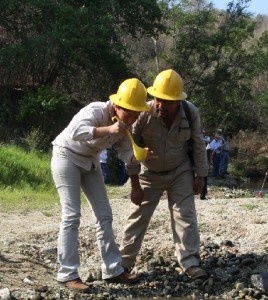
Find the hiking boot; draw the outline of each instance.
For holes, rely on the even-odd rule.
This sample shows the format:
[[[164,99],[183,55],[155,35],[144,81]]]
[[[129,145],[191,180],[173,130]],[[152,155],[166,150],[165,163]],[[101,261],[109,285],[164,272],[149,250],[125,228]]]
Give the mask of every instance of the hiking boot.
[[[124,272],[117,276],[112,278],[109,278],[105,279],[106,282],[111,283],[133,283],[137,282],[138,278],[138,275],[136,274],[129,274],[128,272],[124,271]]]
[[[90,288],[87,284],[83,283],[81,279],[80,278],[76,278],[78,279],[71,280],[64,282],[62,282],[58,281],[58,284],[66,287],[70,289],[71,290],[75,291],[79,293],[83,293],[88,294],[90,292]]]
[[[201,268],[197,266],[193,266],[189,268],[185,271],[185,274],[193,280],[200,279],[208,278],[206,277],[208,276],[206,272],[206,271]]]

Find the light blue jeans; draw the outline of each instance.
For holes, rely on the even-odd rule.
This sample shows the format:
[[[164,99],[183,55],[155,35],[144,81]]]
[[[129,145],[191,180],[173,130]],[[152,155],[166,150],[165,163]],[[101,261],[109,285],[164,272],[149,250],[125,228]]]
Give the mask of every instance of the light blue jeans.
[[[93,170],[87,171],[77,166],[73,163],[69,159],[65,153],[63,148],[54,146],[51,164],[52,175],[59,194],[62,211],[58,242],[58,259],[60,266],[57,276],[57,280],[63,282],[75,279],[79,277],[78,270],[80,263],[78,248],[78,229],[80,224],[81,210],[81,187],[88,201],[92,208],[93,215],[96,221],[96,233],[97,243],[102,260],[102,278],[105,279],[117,276],[124,271],[121,262],[121,256],[117,245],[115,239],[112,227],[112,211],[109,202],[100,166]]]
[[[221,154],[220,162],[219,171],[221,175],[225,175],[227,173],[229,160],[229,155],[230,157],[229,151],[227,151],[223,150]]]

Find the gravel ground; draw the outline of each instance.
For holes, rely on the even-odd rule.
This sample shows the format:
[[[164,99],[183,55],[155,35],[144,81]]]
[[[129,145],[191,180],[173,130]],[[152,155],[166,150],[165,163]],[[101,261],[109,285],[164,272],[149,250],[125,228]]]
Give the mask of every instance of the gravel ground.
[[[80,234],[80,243],[81,263],[80,274],[83,280],[89,281],[92,288],[92,293],[88,295],[80,295],[58,286],[55,280],[57,267],[56,256],[56,244],[58,227],[60,219],[60,207],[56,205],[53,216],[47,216],[40,212],[33,212],[25,214],[10,214],[0,213],[0,299],[127,299],[131,298],[140,299],[160,299],[165,298],[176,299],[184,297],[196,299],[268,299],[268,228],[267,213],[268,197],[258,198],[254,196],[245,198],[245,192],[224,188],[216,190],[209,189],[209,197],[206,201],[196,198],[196,202],[201,240],[201,248],[202,266],[208,271],[209,279],[192,281],[184,275],[178,264],[174,255],[167,203],[164,196],[161,201],[152,219],[134,270],[140,274],[140,280],[136,285],[109,284],[101,281],[99,256],[95,241],[95,230],[89,206],[83,206]],[[120,242],[123,224],[132,207],[127,194],[120,199],[112,199],[111,204],[114,216],[114,229],[117,241]]]

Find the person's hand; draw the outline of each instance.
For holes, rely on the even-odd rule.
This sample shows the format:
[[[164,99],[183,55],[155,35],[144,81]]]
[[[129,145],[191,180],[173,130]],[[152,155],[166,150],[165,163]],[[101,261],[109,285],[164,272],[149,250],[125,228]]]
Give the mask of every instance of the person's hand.
[[[124,133],[127,129],[128,129],[126,124],[125,123],[121,121],[118,121],[113,124],[114,125],[109,126],[109,130],[110,134]]]
[[[136,205],[141,206],[142,200],[143,200],[144,192],[140,185],[134,187],[132,187],[131,192],[131,199],[132,203],[134,203]]]
[[[194,190],[194,194],[196,195],[201,193],[203,189],[204,185],[204,177],[196,176],[194,179],[194,187],[193,185]]]
[[[154,154],[155,153],[148,148],[146,146],[145,149],[147,149],[147,154],[145,160],[146,161],[147,160],[154,159],[158,158],[158,156]]]

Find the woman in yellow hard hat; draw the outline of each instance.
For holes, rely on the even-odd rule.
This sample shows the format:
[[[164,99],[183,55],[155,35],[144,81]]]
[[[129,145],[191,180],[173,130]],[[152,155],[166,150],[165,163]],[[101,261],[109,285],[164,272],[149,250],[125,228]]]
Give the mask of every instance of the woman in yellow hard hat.
[[[119,87],[117,93],[110,96],[110,100],[105,103],[101,102],[92,102],[77,113],[66,128],[53,141],[53,153],[51,163],[52,174],[59,195],[62,208],[62,218],[60,226],[58,241],[58,260],[60,265],[57,276],[58,283],[82,293],[90,293],[90,288],[79,278],[78,269],[80,262],[78,248],[78,230],[80,222],[81,208],[81,187],[92,209],[96,222],[96,233],[98,246],[102,260],[102,278],[110,282],[131,283],[137,281],[137,275],[131,275],[125,272],[121,264],[121,256],[115,240],[112,225],[112,214],[99,161],[99,155],[101,151],[114,145],[117,150],[121,159],[126,163],[132,163],[133,153],[130,141],[126,134],[126,129],[134,123],[141,112],[149,109],[146,103],[147,92],[145,87],[141,81],[135,78],[131,78],[124,81]],[[115,123],[111,120],[115,115],[120,121]]]

